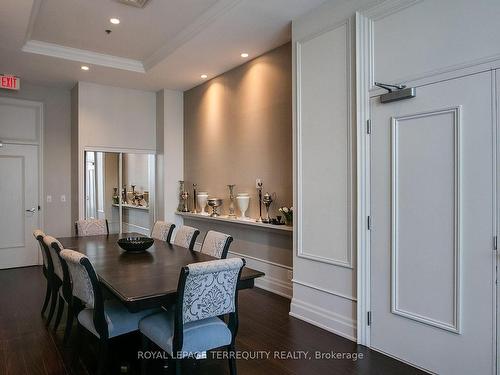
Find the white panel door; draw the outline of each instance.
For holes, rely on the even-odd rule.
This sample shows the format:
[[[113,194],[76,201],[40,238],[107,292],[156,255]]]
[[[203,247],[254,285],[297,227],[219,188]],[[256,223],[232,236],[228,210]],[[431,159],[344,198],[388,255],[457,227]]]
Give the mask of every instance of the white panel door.
[[[0,268],[7,268],[27,266],[38,264],[38,248],[32,232],[39,227],[38,167],[38,145],[26,145],[4,144],[0,149]]]
[[[494,168],[492,88],[492,74],[487,72],[475,75],[437,83],[417,88],[417,98],[383,105],[377,97],[371,100],[372,136],[371,193],[373,226],[371,236],[372,313],[371,342],[373,348],[439,374],[494,374],[494,331],[495,257],[493,249],[494,223]]]

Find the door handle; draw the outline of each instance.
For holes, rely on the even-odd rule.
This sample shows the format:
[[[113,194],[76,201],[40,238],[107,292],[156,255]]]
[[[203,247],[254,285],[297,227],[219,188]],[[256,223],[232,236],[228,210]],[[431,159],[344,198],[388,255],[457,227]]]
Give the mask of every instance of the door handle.
[[[34,213],[36,212],[36,208],[34,207],[32,208],[24,211]]]

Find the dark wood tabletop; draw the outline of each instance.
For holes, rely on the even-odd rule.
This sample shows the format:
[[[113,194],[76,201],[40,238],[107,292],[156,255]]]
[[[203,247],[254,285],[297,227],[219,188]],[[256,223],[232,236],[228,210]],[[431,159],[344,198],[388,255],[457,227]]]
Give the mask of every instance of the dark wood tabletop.
[[[168,306],[175,303],[178,279],[182,267],[188,264],[217,259],[211,256],[158,240],[144,253],[127,253],[118,246],[117,241],[120,238],[138,234],[116,234],[81,237],[72,237],[58,238],[65,248],[81,252],[87,256],[93,264],[102,284],[113,294],[120,299],[129,310],[133,312],[152,307]],[[255,278],[264,276],[264,273],[245,267],[242,272],[238,289],[253,288]]]

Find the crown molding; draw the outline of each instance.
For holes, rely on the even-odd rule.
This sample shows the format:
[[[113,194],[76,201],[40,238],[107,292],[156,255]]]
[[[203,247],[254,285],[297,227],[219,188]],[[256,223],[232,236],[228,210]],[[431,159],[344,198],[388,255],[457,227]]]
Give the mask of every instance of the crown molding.
[[[42,2],[42,0],[34,0],[33,2],[33,6],[32,6],[29,19],[25,36],[24,43],[28,42],[31,38],[34,27],[35,22],[39,12]]]
[[[141,61],[104,54],[91,51],[67,47],[56,44],[34,40],[28,40],[22,48],[23,52],[33,53],[63,59],[84,63],[118,69],[141,73],[145,73],[144,65]]]
[[[143,61],[145,70],[149,70],[165,59],[176,50],[200,33],[219,18],[243,1],[241,0],[219,0],[205,12],[200,15],[196,20],[177,34],[170,40],[151,55]]]

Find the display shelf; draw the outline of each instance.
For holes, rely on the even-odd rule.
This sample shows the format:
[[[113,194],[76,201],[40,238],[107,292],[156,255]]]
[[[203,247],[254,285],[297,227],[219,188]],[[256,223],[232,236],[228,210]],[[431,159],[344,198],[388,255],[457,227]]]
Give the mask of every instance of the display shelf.
[[[132,205],[128,204],[122,204],[122,207],[125,208],[130,209],[134,209],[146,211],[149,211],[149,207],[139,206]],[[113,202],[112,206],[117,207],[119,207],[119,204],[114,204]]]
[[[251,221],[232,219],[227,216],[212,217],[199,214],[184,212],[176,212],[176,214],[182,217],[189,219],[198,220],[202,220],[227,223],[231,224],[240,225],[278,231],[293,233],[293,227],[284,225],[276,225],[256,222],[255,220]]]

